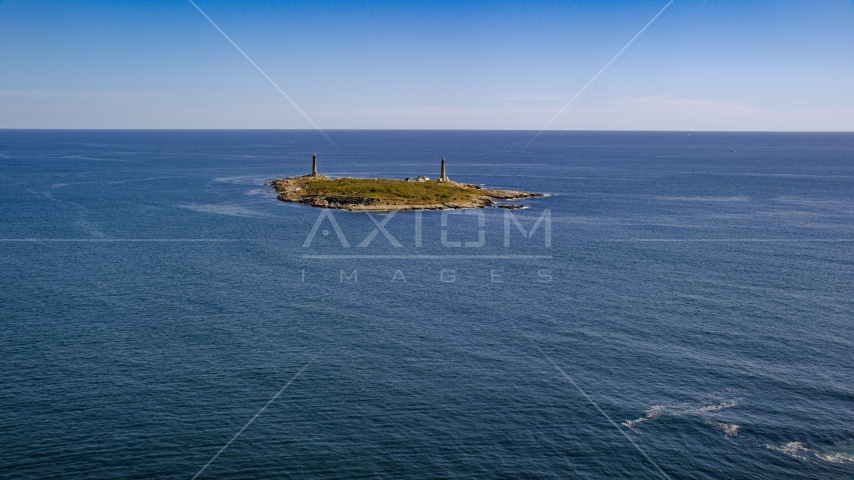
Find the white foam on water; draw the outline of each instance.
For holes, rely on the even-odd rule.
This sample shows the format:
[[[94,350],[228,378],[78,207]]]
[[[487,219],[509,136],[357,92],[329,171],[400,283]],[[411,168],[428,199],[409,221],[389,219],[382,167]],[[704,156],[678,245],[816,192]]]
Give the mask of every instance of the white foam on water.
[[[645,416],[636,419],[623,422],[622,425],[637,433],[641,433],[638,427],[641,423],[653,422],[665,416],[679,417],[684,416],[702,416],[706,414],[737,406],[743,400],[740,398],[735,398],[721,402],[712,404],[699,404],[685,403],[670,405],[654,405],[647,410]],[[739,426],[733,425],[732,431],[737,432]]]
[[[246,195],[258,195],[268,193],[270,193],[270,190],[260,189],[253,189],[246,192]]]
[[[736,406],[740,403],[741,399],[737,398],[730,401],[728,401],[718,404],[705,406],[690,410],[685,412],[685,414],[697,414],[709,412],[716,411]]]
[[[641,433],[639,429],[635,428],[640,424],[646,422],[651,422],[655,421],[660,417],[666,406],[662,405],[656,405],[647,410],[645,416],[637,419],[623,422],[622,425],[637,433]]]
[[[208,213],[231,216],[253,218],[268,217],[269,215],[264,213],[252,211],[243,207],[225,204],[186,204],[184,205],[178,205],[178,207],[204,213]]]
[[[232,177],[222,177],[214,178],[213,182],[225,183],[239,185],[263,185],[271,179],[265,177],[249,176],[234,176]]]
[[[765,444],[765,448],[785,454],[791,457],[806,461],[810,461],[810,458],[806,455],[811,451],[800,442],[790,442],[780,446],[774,446],[769,444]]]
[[[739,430],[742,427],[739,425],[730,423],[722,422],[716,422],[708,421],[707,424],[712,425],[720,429],[724,432],[727,437],[733,437],[738,436]]]
[[[854,444],[841,444],[821,452],[810,449],[801,442],[791,442],[778,446],[767,444],[764,445],[767,449],[778,452],[799,460],[813,462],[818,460],[833,463],[854,463]]]
[[[854,463],[854,456],[851,455],[831,453],[833,454],[821,454],[817,456],[823,460],[833,463]]]
[[[854,444],[843,444],[832,448],[822,453],[815,455],[819,458],[825,461],[833,463],[854,463]]]
[[[655,199],[660,200],[690,202],[746,202],[750,201],[750,198],[746,196],[728,196],[724,197],[712,196],[695,196],[691,197],[683,196],[656,196]]]
[[[123,180],[110,181],[106,183],[111,185],[128,183],[133,182],[138,182],[153,181],[167,179],[184,178],[179,176],[161,176],[157,177],[153,177],[133,179]]]

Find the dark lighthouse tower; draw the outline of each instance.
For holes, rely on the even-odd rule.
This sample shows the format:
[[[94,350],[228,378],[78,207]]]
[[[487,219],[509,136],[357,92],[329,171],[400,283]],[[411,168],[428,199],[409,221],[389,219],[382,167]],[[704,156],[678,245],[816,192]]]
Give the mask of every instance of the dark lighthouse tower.
[[[448,181],[448,178],[446,174],[446,162],[444,157],[442,157],[441,162],[441,172],[440,176],[439,181],[444,182]]]
[[[316,176],[318,175],[317,168],[317,156],[315,152],[313,156],[312,176]]]

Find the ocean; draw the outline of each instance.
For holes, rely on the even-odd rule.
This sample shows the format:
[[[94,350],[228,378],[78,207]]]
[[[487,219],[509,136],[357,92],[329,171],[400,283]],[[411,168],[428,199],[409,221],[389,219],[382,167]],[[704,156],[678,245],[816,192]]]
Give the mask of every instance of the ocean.
[[[545,132],[532,142],[533,132],[425,131],[327,131],[334,145],[314,131],[0,131],[0,478],[643,478],[820,479],[854,477],[854,134],[631,132]],[[452,180],[548,194],[516,203],[527,209],[405,212],[390,215],[329,211],[277,201],[267,181],[309,173],[315,151],[321,173],[334,177],[437,177],[442,156]]]

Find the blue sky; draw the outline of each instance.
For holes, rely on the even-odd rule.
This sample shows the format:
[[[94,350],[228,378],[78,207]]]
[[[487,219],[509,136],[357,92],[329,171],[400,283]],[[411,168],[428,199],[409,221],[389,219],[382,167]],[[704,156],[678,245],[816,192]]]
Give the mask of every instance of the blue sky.
[[[276,2],[272,1],[228,2],[197,0],[198,4],[321,128],[541,129],[668,1],[399,2],[367,1]],[[0,128],[311,128],[311,124],[244,59],[189,2],[49,2],[0,0]],[[854,131],[854,0],[677,0],[552,124],[552,129]]]

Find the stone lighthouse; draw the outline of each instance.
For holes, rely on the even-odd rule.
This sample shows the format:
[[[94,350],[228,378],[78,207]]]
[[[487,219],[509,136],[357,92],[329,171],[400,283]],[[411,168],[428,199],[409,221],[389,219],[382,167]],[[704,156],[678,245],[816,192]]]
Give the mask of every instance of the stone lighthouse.
[[[313,156],[312,176],[316,176],[318,175],[317,168],[317,156],[315,152]]]
[[[445,182],[449,181],[449,180],[446,174],[446,162],[444,157],[442,157],[441,162],[441,172],[439,180],[441,182]]]

